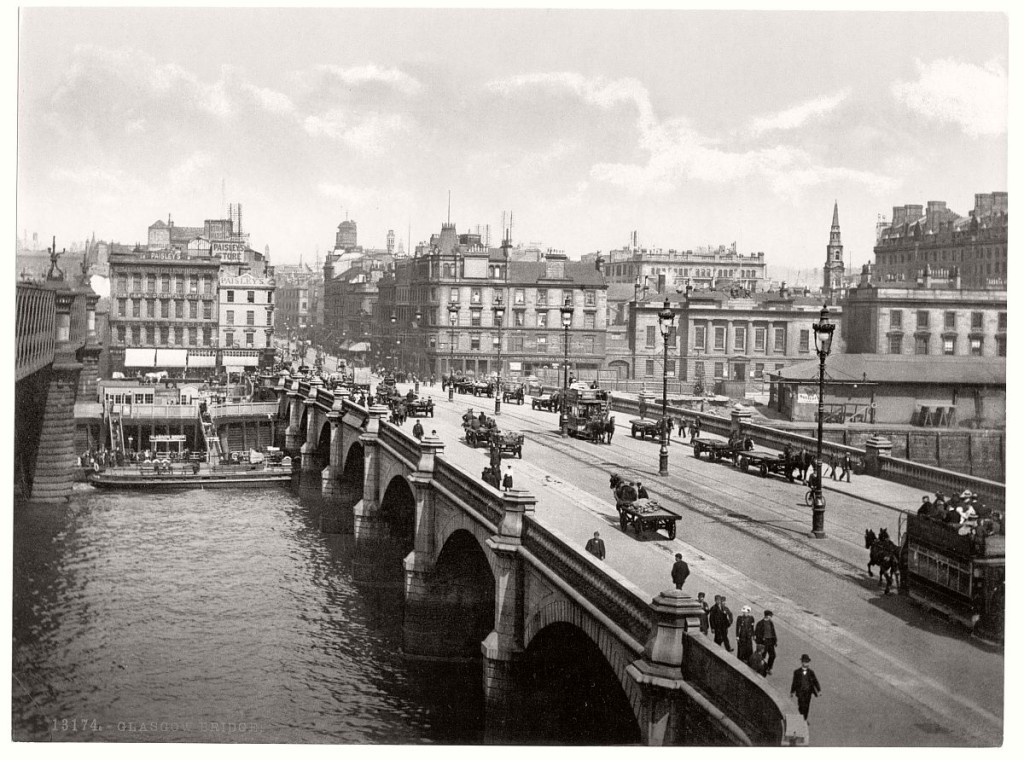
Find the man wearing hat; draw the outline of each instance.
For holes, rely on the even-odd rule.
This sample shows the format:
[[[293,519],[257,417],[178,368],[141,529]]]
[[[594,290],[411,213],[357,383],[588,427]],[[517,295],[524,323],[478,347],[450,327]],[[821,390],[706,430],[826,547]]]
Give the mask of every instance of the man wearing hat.
[[[930,517],[933,512],[933,506],[928,495],[922,496],[922,503],[918,510],[917,515],[925,517]]]
[[[711,630],[714,634],[714,640],[716,644],[723,646],[727,651],[732,652],[733,650],[728,638],[729,630],[732,625],[734,617],[731,611],[726,605],[726,597],[721,595],[716,595],[715,602],[709,613],[709,622]]]
[[[676,589],[681,590],[690,572],[688,565],[684,560],[681,553],[675,554],[675,561],[671,570],[671,577]]]
[[[791,687],[791,696],[797,696],[799,712],[807,721],[811,696],[820,696],[821,692],[819,683],[813,670],[809,668],[810,657],[804,653],[801,657],[801,666],[794,671]]]
[[[755,620],[752,614],[750,605],[741,607],[741,613],[736,619],[737,656],[741,661],[746,662],[754,652],[753,639],[755,624]]]
[[[765,675],[770,675],[773,667],[776,656],[777,635],[774,626],[772,610],[765,610],[763,619],[756,624],[754,632],[754,638],[758,645],[764,647],[767,658],[766,663],[766,671]]]

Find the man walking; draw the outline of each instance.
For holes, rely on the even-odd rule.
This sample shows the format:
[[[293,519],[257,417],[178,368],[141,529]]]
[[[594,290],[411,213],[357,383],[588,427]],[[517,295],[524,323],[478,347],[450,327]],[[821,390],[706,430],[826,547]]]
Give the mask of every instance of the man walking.
[[[502,486],[504,491],[510,491],[513,487],[513,474],[512,465],[508,464],[504,475],[502,481]]]
[[[843,456],[842,462],[843,472],[839,479],[841,481],[845,479],[846,482],[850,482],[850,475],[852,468],[852,459],[848,451]]]
[[[599,532],[595,531],[592,538],[587,542],[585,550],[603,561],[605,557],[605,546],[603,541],[600,537]]]
[[[776,656],[777,635],[774,626],[772,610],[765,610],[763,619],[756,624],[754,632],[754,637],[757,644],[764,647],[766,656],[766,671],[765,675],[770,675],[773,667]]]
[[[710,627],[714,634],[714,639],[715,643],[723,646],[727,651],[732,652],[732,647],[728,639],[729,631],[734,620],[734,616],[725,603],[726,597],[720,595],[716,595],[715,600],[715,604],[711,609],[709,613],[709,621]]]
[[[675,554],[675,561],[671,570],[671,576],[676,589],[681,590],[690,572],[688,565],[683,559],[681,553]]]
[[[424,429],[418,418],[412,430],[414,437],[418,440],[422,440],[424,433]]]
[[[705,596],[706,596],[705,592],[699,592],[698,595],[697,600],[702,609],[700,620],[700,627],[701,633],[707,636],[709,632],[709,606],[706,601]]]
[[[820,696],[821,692],[820,685],[813,670],[809,668],[810,657],[804,653],[801,657],[801,666],[794,671],[791,687],[791,696],[797,696],[799,712],[808,721],[809,706],[812,696]]]

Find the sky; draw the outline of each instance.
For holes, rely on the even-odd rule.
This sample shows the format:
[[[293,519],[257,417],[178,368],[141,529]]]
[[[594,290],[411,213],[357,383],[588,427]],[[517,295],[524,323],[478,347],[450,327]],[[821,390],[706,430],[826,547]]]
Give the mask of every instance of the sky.
[[[998,12],[740,12],[582,10],[25,8],[21,9],[18,53],[17,230],[42,239],[142,241],[157,218],[191,226],[226,215],[226,203],[239,202],[253,248],[270,247],[273,264],[308,262],[332,248],[337,225],[346,217],[357,221],[360,245],[383,248],[389,228],[406,244],[427,240],[450,214],[459,231],[489,223],[497,240],[504,210],[513,212],[513,241],[563,249],[570,257],[624,246],[635,229],[643,246],[684,249],[735,242],[740,252],[765,251],[769,267],[820,268],[836,201],[848,262],[857,267],[872,258],[876,220],[897,205],[941,200],[966,217],[976,193],[1007,190],[1008,16]]]

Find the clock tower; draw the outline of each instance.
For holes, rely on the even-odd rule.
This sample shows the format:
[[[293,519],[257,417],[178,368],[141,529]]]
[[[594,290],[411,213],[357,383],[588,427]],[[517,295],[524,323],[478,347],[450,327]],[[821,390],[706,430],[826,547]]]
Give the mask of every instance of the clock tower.
[[[842,291],[845,268],[838,215],[838,206],[837,201],[835,203],[824,271],[823,292],[828,295]]]

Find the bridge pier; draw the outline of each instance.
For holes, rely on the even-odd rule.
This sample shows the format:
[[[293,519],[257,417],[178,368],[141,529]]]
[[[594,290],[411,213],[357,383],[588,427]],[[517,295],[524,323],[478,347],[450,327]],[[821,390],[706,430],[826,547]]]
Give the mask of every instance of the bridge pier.
[[[327,533],[336,533],[351,534],[353,529],[352,520],[352,505],[345,503],[345,492],[344,485],[341,481],[344,434],[344,427],[342,423],[344,412],[344,402],[348,394],[346,390],[337,390],[331,411],[327,415],[331,428],[329,464],[321,473],[321,490],[323,501],[320,519],[320,531]]]
[[[358,438],[364,449],[364,485],[362,499],[354,506],[353,529],[355,540],[353,560],[353,581],[365,585],[391,585],[380,581],[377,571],[381,551],[385,550],[389,537],[388,530],[380,516],[380,477],[381,453],[379,445],[380,422],[385,418],[389,411],[386,406],[372,405],[369,410],[366,431]]]
[[[495,612],[494,629],[481,644],[483,659],[483,686],[485,705],[485,741],[494,744],[506,743],[517,735],[518,718],[524,714],[522,699],[524,692],[521,681],[524,641],[525,572],[520,554],[522,531],[525,518],[535,513],[536,498],[525,491],[515,490],[503,494],[503,515],[497,535],[488,540],[487,544],[495,556]]]
[[[292,456],[296,456],[302,443],[299,437],[300,433],[301,418],[303,407],[303,399],[299,387],[299,376],[297,375],[292,378],[291,387],[287,392],[289,421],[285,433],[285,451]]]
[[[74,435],[75,427],[74,408],[81,365],[66,358],[55,360],[51,369],[42,416],[30,501],[36,503],[59,504],[67,502],[72,492],[76,455],[74,448]]]

